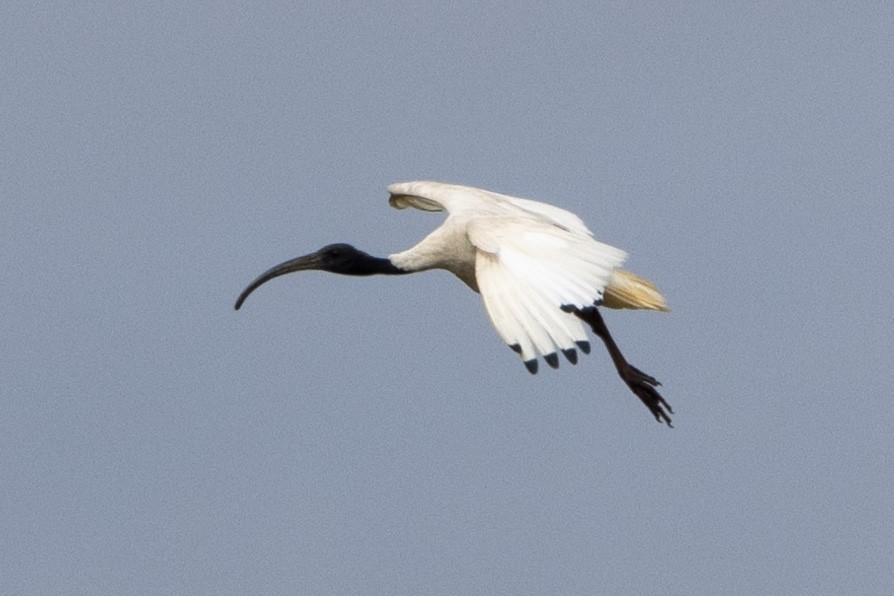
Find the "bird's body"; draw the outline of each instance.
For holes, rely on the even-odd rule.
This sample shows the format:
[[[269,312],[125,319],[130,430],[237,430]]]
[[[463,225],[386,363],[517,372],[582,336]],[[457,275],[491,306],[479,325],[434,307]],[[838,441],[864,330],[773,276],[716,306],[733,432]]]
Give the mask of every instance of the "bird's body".
[[[605,342],[620,375],[660,421],[671,422],[664,409],[671,410],[654,388],[659,383],[627,363],[612,340],[596,306],[666,310],[663,298],[651,283],[619,268],[628,255],[622,250],[597,241],[578,216],[552,205],[465,186],[426,181],[417,181],[389,185],[390,205],[398,209],[410,207],[428,211],[445,211],[449,214],[444,223],[411,249],[392,254],[386,259],[372,257],[348,245],[330,245],[313,254],[288,261],[262,274],[238,297],[237,309],[254,289],[278,275],[305,269],[321,269],[337,273],[357,275],[409,273],[431,269],[443,269],[453,273],[473,290],[481,294],[489,317],[501,338],[520,355],[529,371],[536,372],[538,354],[552,367],[557,367],[559,350],[570,362],[577,363],[577,350],[590,352],[584,322]]]

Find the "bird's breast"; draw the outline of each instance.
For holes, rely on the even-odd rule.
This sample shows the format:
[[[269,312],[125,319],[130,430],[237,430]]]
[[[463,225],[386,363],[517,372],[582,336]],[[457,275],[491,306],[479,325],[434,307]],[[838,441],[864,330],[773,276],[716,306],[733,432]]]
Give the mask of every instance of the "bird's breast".
[[[445,269],[458,277],[472,289],[477,292],[478,286],[475,277],[475,269],[476,249],[469,240],[464,229],[446,224],[452,223],[448,220],[443,226],[437,229],[411,249],[391,255],[389,258],[394,265],[408,271],[419,271],[433,269]]]

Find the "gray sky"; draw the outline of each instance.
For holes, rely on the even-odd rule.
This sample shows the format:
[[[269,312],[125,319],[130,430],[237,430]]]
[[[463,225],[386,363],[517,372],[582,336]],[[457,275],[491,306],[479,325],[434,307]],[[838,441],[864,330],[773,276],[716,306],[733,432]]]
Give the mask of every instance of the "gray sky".
[[[279,3],[8,3],[0,27],[0,184],[1,428],[0,433],[0,593],[400,593],[877,594],[894,592],[894,394],[894,280],[894,11],[889,3],[661,3],[441,5],[356,3],[320,9]],[[393,211],[386,204],[387,183],[418,178],[464,183],[554,203],[578,213],[602,240],[630,252],[629,268],[655,281],[668,297],[672,313],[608,312],[606,321],[631,362],[660,379],[676,413],[673,431],[659,425],[618,379],[601,345],[579,363],[531,376],[490,327],[479,298],[446,272],[361,280],[313,272],[277,280],[258,291],[237,314],[231,306],[241,289],[268,266],[339,240],[383,256],[411,246],[442,220],[441,214]]]

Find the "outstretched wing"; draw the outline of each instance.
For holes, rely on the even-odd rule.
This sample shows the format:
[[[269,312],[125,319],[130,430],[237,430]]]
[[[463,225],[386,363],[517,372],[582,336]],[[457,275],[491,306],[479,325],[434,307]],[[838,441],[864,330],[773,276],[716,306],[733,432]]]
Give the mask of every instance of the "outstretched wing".
[[[410,207],[428,211],[448,211],[448,222],[411,250],[390,256],[408,267],[440,266],[452,271],[481,293],[487,312],[500,337],[521,356],[530,372],[536,372],[538,354],[553,367],[559,366],[558,352],[562,351],[571,363],[577,360],[576,348],[588,353],[589,347],[584,326],[570,311],[589,307],[600,302],[614,270],[627,258],[623,251],[595,240],[582,221],[572,213],[552,205],[475,188],[429,181],[395,183],[388,187],[391,206],[400,209]],[[468,260],[474,259],[474,280],[470,262],[467,270],[448,259],[438,260],[441,251],[453,254],[459,246],[468,247]]]
[[[553,367],[558,366],[557,351],[562,351],[572,363],[576,361],[575,347],[589,352],[585,329],[581,321],[569,312],[574,309],[583,309],[601,301],[605,287],[611,278],[613,270],[625,260],[626,254],[622,250],[596,241],[588,234],[566,228],[548,220],[531,217],[504,218],[484,217],[472,220],[468,227],[468,237],[476,249],[475,277],[488,314],[498,333],[505,342],[518,352],[531,372],[536,372],[538,353]]]
[[[477,188],[431,181],[414,181],[392,184],[387,187],[390,194],[389,204],[396,209],[414,208],[426,211],[448,211],[451,215],[470,214],[477,216],[526,217],[541,219],[578,234],[592,235],[578,216],[568,211],[546,203],[515,197]]]

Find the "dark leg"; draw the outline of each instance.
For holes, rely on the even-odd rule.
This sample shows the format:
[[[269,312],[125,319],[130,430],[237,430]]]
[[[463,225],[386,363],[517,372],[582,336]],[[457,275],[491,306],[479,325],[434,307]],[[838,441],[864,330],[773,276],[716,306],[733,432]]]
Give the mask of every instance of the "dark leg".
[[[615,365],[619,375],[633,392],[646,406],[659,422],[664,422],[670,427],[672,426],[669,414],[673,413],[672,409],[655,388],[661,384],[656,379],[642,372],[628,363],[611,336],[597,307],[593,307],[583,310],[575,310],[574,314],[579,318],[590,325],[594,334],[602,339]]]

